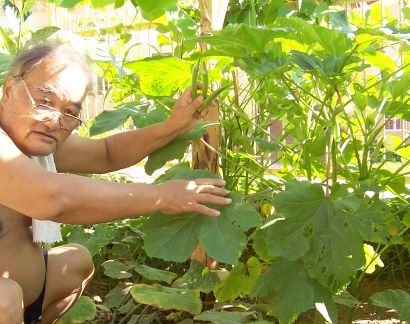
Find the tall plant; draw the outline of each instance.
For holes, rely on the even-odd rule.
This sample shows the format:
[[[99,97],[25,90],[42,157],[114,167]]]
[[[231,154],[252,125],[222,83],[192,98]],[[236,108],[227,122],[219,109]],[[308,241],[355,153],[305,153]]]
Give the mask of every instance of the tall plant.
[[[215,293],[220,300],[228,300],[244,294],[260,298],[270,296],[269,311],[282,322],[291,322],[302,312],[315,307],[329,320],[337,321],[335,301],[341,302],[340,294],[348,289],[354,295],[357,285],[381,253],[406,232],[408,223],[404,217],[408,203],[403,171],[408,164],[407,137],[400,140],[381,136],[385,125],[393,117],[407,118],[408,104],[408,50],[402,40],[403,26],[392,26],[394,33],[387,34],[385,30],[351,25],[344,11],[327,10],[322,6],[312,11],[314,23],[307,17],[279,17],[267,27],[255,27],[250,24],[227,25],[222,31],[189,41],[210,43],[211,49],[203,55],[219,62],[212,74],[216,80],[231,78],[226,71],[234,69],[234,87],[221,103],[222,149],[213,148],[221,158],[222,173],[230,188],[244,193],[247,204],[234,205],[237,215],[233,219],[229,211],[222,211],[221,222],[234,222],[235,218],[251,220],[250,215],[240,217],[242,208],[253,206],[263,214],[269,214],[269,206],[275,210],[252,236],[253,244],[241,258],[240,238],[221,224],[203,227],[188,214],[172,220],[160,215],[152,215],[144,227],[145,247],[149,255],[175,261],[185,261],[196,242],[203,242],[208,253],[219,261],[236,264],[235,268],[228,278],[217,286]],[[150,95],[169,95],[189,83],[191,61],[187,60],[161,58],[130,62],[125,65],[139,76],[142,91]],[[174,91],[166,92],[157,79],[145,77],[155,71],[173,71],[165,78],[174,80]],[[393,172],[383,168],[387,161],[386,150],[392,150],[401,156],[403,164]],[[182,158],[173,145],[172,152],[167,148],[155,154],[158,168],[171,158]],[[250,278],[245,269],[255,253],[266,265],[257,264],[255,272],[262,274]],[[394,61],[384,50],[400,43],[403,62]],[[179,167],[168,172],[169,177],[187,177],[188,170]],[[375,244],[376,250],[367,263],[365,257],[365,242]],[[234,278],[251,281],[247,290],[232,285]],[[216,243],[215,233],[221,233],[221,244],[208,244],[206,238],[211,235]],[[384,198],[385,192],[392,192],[402,199],[400,203]],[[268,178],[273,162],[280,162],[281,168]],[[279,123],[284,126],[274,134],[269,133],[269,127]],[[392,225],[399,229],[399,235],[388,232]],[[187,235],[193,228],[198,232],[198,236]],[[176,230],[181,240],[173,239]],[[241,78],[237,77],[238,71],[246,75]],[[257,222],[251,222],[251,227],[259,226]],[[181,73],[174,74],[177,65]],[[192,239],[188,244],[185,237]],[[158,228],[164,228],[159,235]]]
[[[194,214],[184,214],[172,218],[156,213],[131,229],[144,237],[144,249],[148,256],[184,265],[200,241],[207,253],[230,272],[215,273],[194,261],[183,276],[145,266],[132,259],[109,262],[104,265],[106,274],[122,282],[110,294],[111,306],[121,313],[127,313],[123,322],[139,311],[141,318],[148,309],[140,310],[142,304],[191,313],[199,320],[248,322],[276,317],[282,323],[291,323],[304,311],[316,308],[328,322],[337,322],[336,302],[351,307],[358,302],[355,297],[357,287],[366,273],[371,272],[381,255],[395,244],[408,249],[408,191],[405,182],[409,161],[408,137],[383,136],[383,128],[393,118],[409,119],[409,74],[408,19],[403,23],[391,19],[382,29],[373,26],[376,15],[369,11],[364,18],[354,13],[348,17],[345,11],[324,4],[316,5],[305,2],[296,9],[288,3],[252,1],[230,6],[229,25],[212,35],[196,37],[189,31],[197,27],[197,10],[180,6],[177,16],[159,25],[165,36],[178,43],[172,56],[160,56],[134,61],[120,58],[121,65],[104,62],[99,65],[111,73],[112,93],[118,105],[116,109],[104,112],[92,121],[90,136],[98,135],[122,125],[131,117],[138,128],[166,119],[172,108],[174,97],[191,83],[192,67],[199,59],[217,62],[208,72],[210,81],[233,85],[220,96],[221,147],[206,146],[219,155],[220,171],[232,192],[233,205],[221,208],[221,217],[211,219]],[[144,166],[148,175],[177,159],[176,164],[155,181],[160,182],[173,178],[214,177],[204,170],[191,170],[188,152],[191,142],[202,137],[207,123],[198,123],[196,128],[150,156]],[[397,290],[376,294],[372,299],[375,305],[395,308],[403,320],[409,320],[408,310],[402,301],[410,298],[404,291]],[[157,18],[175,3],[166,1],[155,4],[135,0],[134,5],[149,19]],[[246,311],[231,310],[215,302],[235,304],[238,299],[247,300]],[[199,291],[208,294],[212,310],[204,311]],[[388,169],[391,152],[402,160],[397,169]],[[195,43],[208,42],[210,49],[202,53],[195,51]],[[397,59],[392,58],[388,48],[396,48]],[[131,284],[124,283],[124,278],[136,278]],[[408,18],[409,12],[404,8],[403,15]]]

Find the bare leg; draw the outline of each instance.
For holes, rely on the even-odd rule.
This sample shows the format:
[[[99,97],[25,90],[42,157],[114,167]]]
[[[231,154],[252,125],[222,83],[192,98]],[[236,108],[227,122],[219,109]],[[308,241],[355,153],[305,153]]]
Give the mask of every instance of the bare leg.
[[[23,324],[23,312],[24,308],[23,301],[23,293],[22,289],[18,283],[11,279],[4,278],[0,278],[0,324]]]
[[[91,255],[86,248],[78,244],[68,244],[66,245],[54,248],[49,251],[46,288],[45,297],[43,305],[42,324],[55,323],[63,314],[67,312],[74,303],[81,295],[85,287],[91,279],[94,272],[94,268]]]

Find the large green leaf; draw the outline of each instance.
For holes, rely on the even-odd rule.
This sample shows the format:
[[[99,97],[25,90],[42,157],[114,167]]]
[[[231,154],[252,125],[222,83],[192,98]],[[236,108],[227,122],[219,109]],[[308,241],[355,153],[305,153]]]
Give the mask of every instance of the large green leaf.
[[[91,3],[94,8],[103,8],[111,4],[115,3],[115,0],[91,0]]]
[[[180,278],[174,281],[173,287],[178,288],[199,290],[203,292],[208,293],[213,290],[215,286],[219,281],[217,274],[211,271],[201,263],[199,261],[192,259],[190,269]]]
[[[264,55],[258,58],[255,57],[239,58],[235,60],[234,64],[250,74],[256,75],[260,77],[264,76],[281,75],[285,72],[290,69],[287,59],[283,56],[273,57],[269,55]]]
[[[220,177],[206,170],[200,169],[191,169],[189,162],[182,162],[175,165],[170,168],[163,174],[158,177],[155,181],[155,183],[163,183],[170,180],[175,179],[181,179],[188,180],[200,178],[211,178],[216,179]]]
[[[299,42],[314,45],[319,44],[329,55],[339,56],[347,52],[353,48],[353,41],[349,38],[347,33],[343,33],[338,31],[326,28],[318,25],[312,24],[300,18],[293,17],[288,19],[282,18],[276,22],[281,26],[292,27],[294,30],[293,35],[288,35]]]
[[[252,295],[258,297],[268,296],[274,293],[274,296],[270,302],[269,307],[271,314],[278,318],[281,323],[292,323],[300,313],[315,307],[315,304],[320,303],[326,309],[328,316],[333,322],[337,322],[336,309],[330,294],[319,285],[316,280],[309,278],[306,270],[301,262],[291,262],[279,258],[272,263],[269,269],[258,278],[253,288]],[[320,313],[324,313],[323,308]]]
[[[107,293],[105,297],[106,303],[109,308],[112,308],[121,306],[125,300],[129,293],[133,285],[132,283],[122,282],[116,286]]]
[[[281,256],[289,260],[303,259],[311,276],[318,279],[323,285],[333,289],[339,288],[347,283],[354,276],[355,272],[364,265],[365,261],[362,244],[362,237],[356,227],[360,221],[353,211],[341,207],[330,197],[324,197],[324,193],[321,185],[304,182],[288,183],[286,190],[274,197],[274,205],[276,212],[276,217],[255,235],[263,235],[255,240],[255,249],[265,257],[267,252],[271,257]]]
[[[246,264],[238,263],[230,272],[227,278],[216,286],[214,292],[216,298],[220,301],[225,302],[223,301],[233,300],[239,296],[245,296],[250,294],[253,285],[255,281],[261,272],[261,265],[258,259],[254,257],[251,257]]]
[[[48,0],[50,1],[55,5],[60,7],[67,8],[72,8],[76,6],[77,4],[81,2],[81,0]]]
[[[205,133],[205,127],[208,123],[202,122],[196,124],[194,128],[188,133],[182,135],[178,137],[174,140],[165,146],[160,149],[149,155],[148,159],[144,167],[146,174],[152,175],[153,172],[162,167],[169,161],[176,159],[182,159],[185,153],[187,148],[191,143],[192,141],[197,140],[202,137]]]
[[[34,44],[45,41],[51,36],[61,29],[60,28],[55,26],[49,26],[39,29],[32,33],[30,40],[28,40],[25,46],[27,46],[30,44]]]
[[[212,51],[213,55],[229,56],[239,58],[247,58],[255,55],[267,53],[269,50],[268,44],[276,38],[283,37],[285,38],[288,33],[290,33],[290,29],[282,28],[258,28],[243,24],[234,24],[226,26],[222,31],[215,32],[213,36],[203,36],[196,39],[196,41],[208,43],[212,45]]]
[[[132,275],[128,270],[132,269],[135,265],[135,263],[130,261],[114,260],[108,260],[101,264],[103,265],[104,270],[104,274],[110,277],[115,279],[119,279],[130,278]]]
[[[349,308],[353,308],[354,307],[360,303],[361,302],[354,297],[347,291],[344,291],[338,295],[334,296],[333,299],[335,303],[343,305]]]
[[[171,8],[176,6],[176,1],[174,0],[159,0],[155,1],[147,0],[133,0],[136,2],[132,2],[137,4],[141,10],[142,16],[146,19],[151,21],[163,15],[167,9]]]
[[[153,96],[172,96],[180,89],[184,89],[190,85],[192,73],[191,70],[192,64],[184,61],[175,57],[155,57],[126,63],[125,67],[129,69],[138,75],[140,79],[140,85],[141,89],[146,95]]]
[[[383,71],[386,71],[391,73],[395,71],[398,67],[391,56],[388,54],[381,52],[377,52],[365,55],[366,61],[370,63],[373,67],[378,68]]]
[[[97,224],[99,225],[94,225],[92,231],[91,229],[92,235],[85,233],[83,226],[74,226],[70,227],[71,231],[69,238],[69,242],[73,242],[81,244],[85,246],[90,252],[93,256],[97,254],[101,248],[111,243],[113,239],[116,235],[118,233],[118,229],[114,226],[107,224]]]
[[[161,258],[167,260],[177,261],[181,262],[187,260],[196,247],[199,242],[201,242],[207,254],[218,261],[236,264],[246,244],[246,235],[243,233],[252,227],[260,226],[261,222],[260,214],[253,208],[246,204],[241,193],[234,192],[229,195],[232,200],[232,204],[225,206],[212,206],[221,212],[220,217],[211,217],[193,213],[182,214],[169,216],[159,213],[154,213],[143,225],[142,230],[145,234],[144,243],[144,247],[149,256]],[[186,170],[184,174],[184,178],[196,179],[196,173],[193,171]]]
[[[410,88],[410,75],[406,74],[405,74],[401,76],[399,80],[393,80],[389,82],[388,83],[388,88],[393,98],[407,95],[408,92]]]
[[[0,27],[0,33],[3,39],[4,44],[6,48],[10,55],[14,56],[16,53],[18,44],[12,39],[11,35],[7,30]]]
[[[385,106],[387,106],[386,107],[383,112],[385,114],[389,116],[393,116],[408,121],[410,121],[410,105],[404,102],[400,101],[394,101],[390,102],[387,102]]]
[[[146,265],[137,265],[134,269],[136,272],[145,278],[149,280],[156,281],[161,281],[170,284],[177,276],[178,275],[172,272],[153,268]]]
[[[202,308],[202,303],[199,297],[199,292],[200,291],[165,287],[158,285],[135,284],[131,290],[131,294],[135,301],[139,303],[150,305],[163,309],[174,309],[188,312],[195,315],[200,313]]]
[[[9,54],[0,52],[0,87],[5,81],[5,79],[8,73],[9,66],[11,62],[11,58]]]
[[[373,294],[370,298],[372,304],[381,307],[388,308],[392,308],[396,310],[399,315],[401,320],[405,321],[410,322],[410,295],[402,290],[397,290],[389,289],[384,291]]]
[[[141,128],[166,119],[166,113],[159,109],[149,111],[149,104],[141,104],[134,102],[126,103],[119,106],[113,110],[105,110],[97,116],[94,119],[90,128],[90,136],[94,136],[117,128],[125,124],[129,117],[132,117],[134,125]]]
[[[83,323],[87,321],[93,321],[97,313],[95,305],[90,297],[86,296],[81,296],[71,309],[63,316],[62,323],[64,324]]]

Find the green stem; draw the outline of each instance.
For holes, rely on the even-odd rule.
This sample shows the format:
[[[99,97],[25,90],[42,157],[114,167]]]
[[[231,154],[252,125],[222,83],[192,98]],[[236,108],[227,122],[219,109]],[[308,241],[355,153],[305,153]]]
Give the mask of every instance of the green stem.
[[[386,181],[381,184],[384,186],[385,186],[395,179],[400,173],[404,168],[410,164],[410,159],[409,159],[398,168]]]
[[[122,324],[126,322],[136,311],[142,304],[138,304],[132,308],[121,320],[118,324]],[[141,317],[141,316],[144,312],[144,310],[150,305],[147,305],[144,309],[139,318]],[[136,321],[138,322],[139,319]]]
[[[300,89],[303,92],[317,101],[325,105],[325,101],[324,103],[321,99],[314,95],[310,92],[291,80],[292,79],[287,78],[286,75],[283,75],[282,78],[286,80],[288,82],[292,84],[296,87]]]
[[[142,317],[148,309],[149,309],[150,305],[147,305],[142,311],[139,316],[135,323],[139,323],[139,322],[142,318]]]
[[[201,139],[199,140],[208,148],[219,156],[223,158],[232,163],[238,164],[236,163],[238,162],[231,159],[210,145],[205,140]],[[247,172],[257,177],[262,182],[263,182],[271,187],[273,181],[265,179],[250,169],[242,165],[241,168]],[[266,171],[262,166],[255,162],[254,163],[259,167],[265,171]],[[276,184],[276,187],[280,187],[282,185],[280,184]]]
[[[388,80],[394,75],[405,69],[406,67],[410,66],[410,63],[408,63],[404,65],[400,67],[400,68],[388,75],[383,77],[379,80],[375,82],[375,83],[360,91],[360,93],[365,93],[380,83],[382,83]],[[353,97],[344,104],[344,107],[348,106],[352,101],[353,103]]]
[[[25,0],[22,0],[22,5],[21,9],[19,13],[19,25],[17,41],[17,47],[16,51],[18,52],[19,51],[21,46],[20,47],[21,39],[22,28],[23,20],[23,14],[25,4]]]

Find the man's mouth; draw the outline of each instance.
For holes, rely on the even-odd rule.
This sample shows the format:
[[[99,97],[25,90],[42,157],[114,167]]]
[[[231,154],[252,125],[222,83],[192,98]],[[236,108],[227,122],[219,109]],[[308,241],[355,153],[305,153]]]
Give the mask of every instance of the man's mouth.
[[[55,137],[47,133],[43,132],[34,132],[38,134],[42,137],[42,138],[46,140],[46,141],[55,142],[57,141]]]

